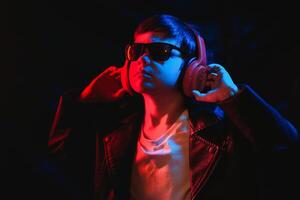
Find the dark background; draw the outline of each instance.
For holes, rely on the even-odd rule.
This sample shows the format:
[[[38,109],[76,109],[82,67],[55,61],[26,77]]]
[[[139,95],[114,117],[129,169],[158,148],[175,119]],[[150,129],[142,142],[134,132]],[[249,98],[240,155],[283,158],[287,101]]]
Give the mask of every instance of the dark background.
[[[57,185],[51,181],[51,169],[48,169],[46,159],[48,134],[59,97],[64,91],[83,86],[105,68],[111,65],[121,66],[124,59],[124,48],[127,42],[131,40],[133,31],[138,22],[152,14],[164,12],[175,15],[182,19],[199,25],[205,38],[209,56],[209,61],[219,63],[227,69],[236,83],[248,83],[264,98],[273,105],[299,129],[298,105],[299,99],[299,87],[298,62],[300,49],[299,45],[298,14],[296,3],[289,1],[278,2],[248,1],[219,1],[215,0],[197,1],[186,0],[118,1],[114,0],[106,1],[89,1],[24,1],[19,3],[12,1],[3,7],[5,23],[5,35],[1,40],[5,49],[4,58],[1,62],[1,115],[0,128],[4,150],[4,172],[7,178],[6,185],[13,189],[8,191],[12,198],[17,193],[21,193],[23,197],[38,198],[40,194],[50,195],[49,199],[55,196],[52,191],[57,190]],[[297,186],[290,183],[298,180],[298,173],[293,176],[291,172],[297,171],[297,157],[285,157],[286,163],[276,163],[269,168],[287,172],[288,176],[278,173],[278,177],[271,177],[274,185],[278,184],[284,186],[282,195],[293,194],[298,195]]]

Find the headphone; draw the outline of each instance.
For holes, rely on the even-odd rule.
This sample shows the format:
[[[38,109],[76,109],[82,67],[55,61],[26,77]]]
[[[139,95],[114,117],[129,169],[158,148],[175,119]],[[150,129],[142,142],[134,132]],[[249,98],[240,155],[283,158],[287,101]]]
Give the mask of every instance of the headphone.
[[[207,76],[210,68],[206,65],[207,60],[206,55],[206,51],[204,39],[193,29],[191,29],[193,32],[195,36],[196,40],[196,47],[197,55],[191,59],[189,61],[186,67],[185,66],[185,71],[183,77],[182,84],[183,92],[186,96],[191,97],[193,96],[192,91],[194,89],[196,89],[200,91],[203,91],[205,87],[204,83],[206,82]],[[135,93],[130,85],[129,78],[129,69],[130,63],[131,62],[126,59],[124,65],[121,70],[121,82],[123,87],[129,94],[133,96],[134,94]]]

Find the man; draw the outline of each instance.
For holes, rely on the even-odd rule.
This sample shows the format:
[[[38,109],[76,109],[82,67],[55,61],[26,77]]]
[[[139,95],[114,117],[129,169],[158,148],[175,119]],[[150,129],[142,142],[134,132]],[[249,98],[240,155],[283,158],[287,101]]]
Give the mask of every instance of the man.
[[[126,60],[123,68],[110,67],[100,74],[81,92],[62,96],[50,135],[49,146],[54,154],[64,160],[65,174],[75,183],[72,187],[77,187],[88,194],[91,189],[91,177],[95,178],[95,199],[242,199],[257,199],[261,193],[255,167],[259,157],[293,145],[298,138],[296,129],[247,85],[236,85],[224,67],[218,64],[206,64],[204,44],[201,37],[185,23],[173,16],[167,15],[155,15],[141,22],[134,33],[134,43],[126,47]]]

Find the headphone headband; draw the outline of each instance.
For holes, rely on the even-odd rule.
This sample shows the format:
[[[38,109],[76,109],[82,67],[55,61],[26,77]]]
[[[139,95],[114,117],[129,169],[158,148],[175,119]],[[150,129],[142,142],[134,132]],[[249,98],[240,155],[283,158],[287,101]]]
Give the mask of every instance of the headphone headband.
[[[201,65],[206,65],[207,60],[206,55],[206,51],[205,44],[204,40],[200,35],[194,28],[190,27],[190,28],[194,34],[197,48],[196,47],[197,51],[197,59]]]

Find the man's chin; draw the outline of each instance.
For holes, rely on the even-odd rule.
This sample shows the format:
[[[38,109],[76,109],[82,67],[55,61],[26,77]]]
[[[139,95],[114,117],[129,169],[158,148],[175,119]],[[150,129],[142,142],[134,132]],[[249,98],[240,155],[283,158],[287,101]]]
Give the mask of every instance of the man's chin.
[[[133,88],[136,93],[143,94],[151,94],[155,92],[154,88],[152,84],[144,84],[144,85],[137,87],[135,87]]]

